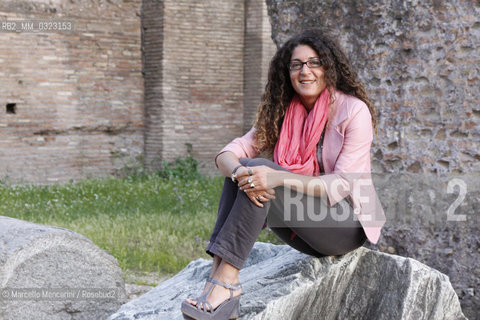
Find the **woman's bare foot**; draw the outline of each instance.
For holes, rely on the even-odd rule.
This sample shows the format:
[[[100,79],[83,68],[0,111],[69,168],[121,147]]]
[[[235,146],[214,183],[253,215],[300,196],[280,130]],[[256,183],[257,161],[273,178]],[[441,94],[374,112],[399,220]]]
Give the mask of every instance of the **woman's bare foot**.
[[[238,278],[239,270],[228,263],[222,260],[219,265],[211,276],[215,280],[229,284],[236,284],[239,282]],[[221,303],[230,298],[230,290],[222,286],[210,283],[208,282],[202,295],[206,293],[212,285],[215,286],[207,297],[206,300],[211,304],[214,309],[220,305]],[[233,291],[233,296],[236,297],[240,295],[242,291],[241,289]],[[195,306],[198,302],[194,300],[187,299],[185,300]]]
[[[223,286],[215,284],[211,284],[215,286],[214,287],[210,293],[206,298],[207,302],[211,304],[213,309],[215,310],[220,304],[224,302],[230,298],[230,289],[224,288]],[[235,297],[240,296],[242,291],[241,287],[240,286],[238,290],[233,290],[233,297]],[[226,282],[224,283],[231,284],[235,284],[239,282],[229,283],[230,282]],[[201,308],[205,308],[208,310],[208,306],[204,306]],[[219,281],[224,282],[224,281],[219,280]],[[195,304],[196,306],[196,302],[195,300]]]

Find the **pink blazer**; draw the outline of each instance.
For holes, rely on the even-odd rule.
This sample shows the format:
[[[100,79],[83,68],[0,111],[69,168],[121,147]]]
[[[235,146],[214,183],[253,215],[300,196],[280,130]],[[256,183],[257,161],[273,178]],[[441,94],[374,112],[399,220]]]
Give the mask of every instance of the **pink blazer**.
[[[377,243],[383,226],[386,220],[384,212],[376,194],[371,178],[370,151],[373,135],[371,116],[368,108],[364,102],[355,97],[336,91],[334,104],[330,108],[329,120],[325,133],[322,152],[322,162],[325,174],[319,177],[325,185],[329,203],[332,206],[347,196],[351,198],[354,210],[370,242]],[[256,157],[259,153],[255,146],[254,132],[256,128],[253,128],[243,136],[235,139],[222,149],[215,158],[220,154],[227,151],[231,151],[239,158],[245,157],[252,158]]]

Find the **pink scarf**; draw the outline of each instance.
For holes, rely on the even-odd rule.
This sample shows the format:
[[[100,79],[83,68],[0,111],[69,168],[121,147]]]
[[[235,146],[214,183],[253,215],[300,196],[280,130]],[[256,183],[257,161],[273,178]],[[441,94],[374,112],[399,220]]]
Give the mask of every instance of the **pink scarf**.
[[[274,161],[281,166],[295,173],[306,175],[310,175],[319,174],[320,170],[316,153],[316,146],[324,129],[328,116],[329,94],[328,90],[324,90],[316,101],[313,109],[308,113],[297,95],[294,96],[287,110],[282,126],[279,138],[274,149]]]

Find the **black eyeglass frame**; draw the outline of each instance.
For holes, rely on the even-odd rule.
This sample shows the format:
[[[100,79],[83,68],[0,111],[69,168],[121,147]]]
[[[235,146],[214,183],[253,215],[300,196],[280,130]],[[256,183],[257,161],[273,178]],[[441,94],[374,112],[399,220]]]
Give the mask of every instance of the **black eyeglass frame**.
[[[305,64],[310,68],[318,68],[322,66],[323,65],[322,61],[318,58],[311,58],[304,62],[297,60],[293,61],[288,63],[288,67],[289,71],[298,71],[302,69]],[[298,63],[299,65],[300,66],[294,69],[292,68],[292,64],[296,64]],[[314,65],[313,66],[310,64],[315,62],[318,62],[319,64],[318,66]]]

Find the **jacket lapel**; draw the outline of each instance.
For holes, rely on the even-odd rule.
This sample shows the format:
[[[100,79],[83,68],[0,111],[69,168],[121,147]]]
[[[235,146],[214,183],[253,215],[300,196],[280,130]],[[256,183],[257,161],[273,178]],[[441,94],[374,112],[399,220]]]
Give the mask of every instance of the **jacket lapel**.
[[[330,122],[327,126],[323,143],[322,156],[322,161],[324,168],[326,174],[332,173],[334,169],[335,164],[343,146],[345,129],[345,122],[348,118],[348,110],[344,103],[344,94],[338,91],[335,92],[336,99],[331,109]]]

